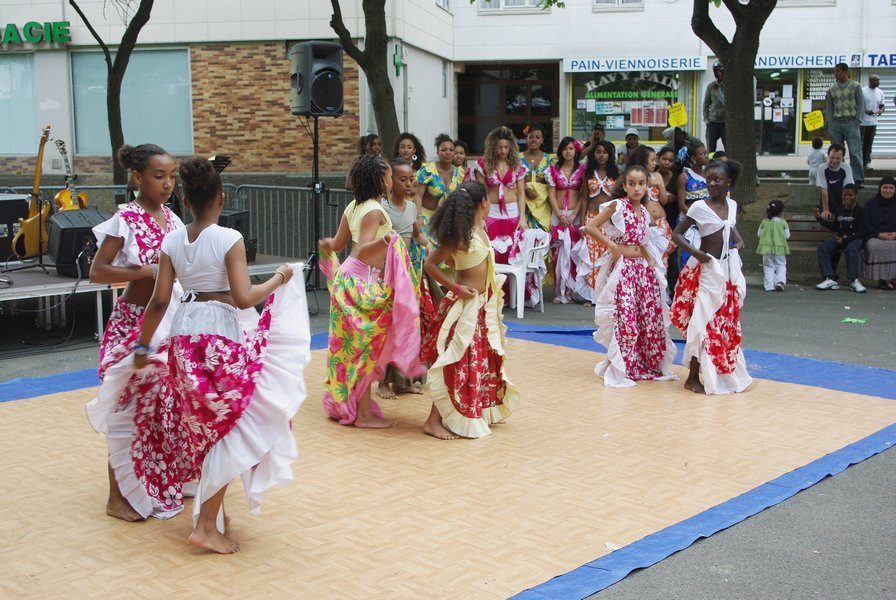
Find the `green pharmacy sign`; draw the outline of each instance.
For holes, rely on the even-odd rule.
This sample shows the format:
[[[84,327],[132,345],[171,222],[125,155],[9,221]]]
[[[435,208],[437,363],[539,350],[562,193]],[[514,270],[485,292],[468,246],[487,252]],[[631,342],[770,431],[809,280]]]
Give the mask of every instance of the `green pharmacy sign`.
[[[66,43],[71,42],[70,21],[47,22],[43,23],[32,21],[20,26],[12,23],[2,26],[2,38],[0,44],[6,45],[10,44],[19,45],[27,43],[34,44],[45,42]]]

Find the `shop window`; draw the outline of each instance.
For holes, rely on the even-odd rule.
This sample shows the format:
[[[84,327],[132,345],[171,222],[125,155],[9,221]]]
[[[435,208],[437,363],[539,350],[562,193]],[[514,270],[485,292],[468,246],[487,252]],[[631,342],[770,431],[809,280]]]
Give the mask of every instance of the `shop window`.
[[[608,139],[617,140],[624,139],[625,130],[630,127],[638,128],[641,142],[651,141],[661,143],[664,139],[661,132],[668,126],[668,105],[680,101],[690,108],[690,85],[685,85],[681,78],[685,77],[691,82],[691,74],[666,71],[576,73],[571,76],[572,84],[570,101],[572,118],[571,135],[580,139],[587,139],[595,122],[604,123]],[[689,122],[694,123],[694,115],[689,115]]]
[[[593,0],[593,9],[596,11],[612,11],[635,10],[644,10],[644,4],[643,0]]]
[[[464,73],[458,75],[457,83],[458,129],[459,137],[469,144],[472,154],[482,153],[485,135],[499,125],[506,125],[514,131],[520,143],[524,143],[525,136],[522,131],[528,124],[537,123],[543,126],[548,134],[545,146],[550,147],[554,144],[552,121],[558,114],[559,78],[557,64],[539,65],[468,65]]]
[[[757,70],[755,75],[756,93],[754,100],[754,117],[757,153],[767,155],[785,155],[794,153],[797,123],[799,117],[798,94],[798,71],[787,69],[778,70]]]
[[[126,142],[131,144],[154,143],[175,154],[189,154],[193,153],[191,98],[191,83],[187,50],[136,50],[132,54],[122,86],[121,97],[122,125]],[[106,98],[106,66],[101,52],[73,52],[72,57],[72,73],[76,142],[77,152],[83,155],[109,155],[110,141],[107,121]]]
[[[505,10],[507,11],[540,9],[541,0],[479,0],[479,8],[483,11],[498,11]]]
[[[40,130],[37,121],[35,94],[35,80],[32,54],[2,54],[0,58],[0,154],[36,154],[39,142]]]
[[[803,114],[816,110],[824,111],[825,105],[826,92],[836,81],[832,69],[811,69],[804,72],[804,81],[801,99],[801,108]],[[806,143],[810,143],[814,137],[820,137],[825,140],[829,139],[825,127],[812,131],[808,131],[802,126],[800,141]]]

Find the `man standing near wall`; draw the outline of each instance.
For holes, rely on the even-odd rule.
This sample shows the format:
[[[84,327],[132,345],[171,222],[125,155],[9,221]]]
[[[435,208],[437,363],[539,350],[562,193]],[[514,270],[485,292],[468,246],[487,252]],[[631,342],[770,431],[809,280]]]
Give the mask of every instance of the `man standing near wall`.
[[[831,143],[847,146],[850,159],[850,165],[855,183],[860,189],[864,184],[864,173],[861,154],[862,145],[859,127],[865,114],[865,102],[861,87],[859,83],[849,78],[848,64],[838,63],[833,70],[836,81],[827,91],[825,105],[825,119]]]
[[[884,112],[885,100],[885,95],[879,87],[880,79],[878,75],[870,74],[868,80],[868,85],[862,88],[864,103],[864,112],[860,129],[862,148],[863,168],[867,169],[871,161],[872,144],[875,136],[879,116]]]
[[[706,126],[706,134],[707,150],[710,154],[716,151],[718,139],[721,139],[723,145],[727,151],[725,116],[724,69],[721,63],[716,62],[713,67],[715,80],[706,87],[703,103],[703,119]]]

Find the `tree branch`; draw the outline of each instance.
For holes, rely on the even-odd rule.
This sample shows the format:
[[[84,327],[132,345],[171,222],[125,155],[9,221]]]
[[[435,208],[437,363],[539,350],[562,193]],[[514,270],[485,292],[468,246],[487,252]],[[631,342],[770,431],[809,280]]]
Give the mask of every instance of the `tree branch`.
[[[722,1],[734,18],[736,24],[739,25],[743,19],[748,18],[748,11],[752,9],[755,4],[754,0],[750,0],[748,4],[744,5],[738,0],[722,0]]]
[[[366,67],[366,58],[365,53],[360,50],[353,40],[350,33],[344,23],[339,2],[339,0],[331,0],[333,12],[330,23],[331,28],[335,31],[345,52],[363,69]]]
[[[131,53],[131,52],[136,45],[139,34],[144,25],[149,21],[151,11],[153,7],[154,0],[141,0],[136,12],[127,27],[120,44],[113,63],[113,71],[120,72],[125,72]]]
[[[730,43],[724,35],[716,26],[709,15],[709,4],[708,0],[694,0],[694,6],[691,24],[692,29],[697,36],[707,44],[717,57],[721,57],[727,54],[730,49]]]
[[[108,72],[111,73],[113,65],[111,55],[109,49],[92,25],[75,0],[69,0],[69,3],[79,16],[93,37],[97,42],[103,51]]]

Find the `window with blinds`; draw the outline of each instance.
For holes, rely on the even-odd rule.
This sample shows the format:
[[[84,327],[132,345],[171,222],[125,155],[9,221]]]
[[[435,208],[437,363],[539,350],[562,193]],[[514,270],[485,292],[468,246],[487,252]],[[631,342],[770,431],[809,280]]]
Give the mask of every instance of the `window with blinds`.
[[[479,6],[480,10],[488,11],[509,10],[534,9],[539,8],[542,0],[479,0]]]

